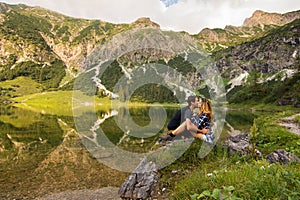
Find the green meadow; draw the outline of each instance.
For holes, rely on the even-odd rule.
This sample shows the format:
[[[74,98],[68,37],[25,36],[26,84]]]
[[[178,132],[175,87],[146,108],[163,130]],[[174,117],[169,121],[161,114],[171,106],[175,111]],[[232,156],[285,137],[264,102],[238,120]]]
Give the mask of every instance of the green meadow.
[[[299,164],[293,163],[288,164],[278,163],[270,164],[264,158],[260,160],[253,154],[241,156],[237,154],[233,155],[228,155],[228,149],[223,145],[225,141],[219,140],[213,150],[204,158],[200,159],[198,156],[198,152],[202,145],[202,141],[196,140],[180,159],[171,165],[161,171],[162,177],[159,184],[165,191],[164,195],[170,199],[174,199],[178,200],[185,199],[249,199],[300,199],[300,168]],[[300,137],[286,129],[278,125],[278,121],[284,117],[299,113],[298,108],[291,111],[282,111],[266,113],[255,119],[255,126],[257,127],[255,140],[256,148],[260,150],[264,157],[270,153],[277,149],[283,149],[300,157]],[[252,133],[250,138],[254,138]]]
[[[110,99],[108,98],[102,98],[86,96],[82,92],[78,91],[51,91],[49,92],[45,92],[34,94],[27,95],[20,97],[13,98],[12,100],[16,102],[15,106],[26,109],[30,109],[32,111],[45,113],[54,115],[63,116],[73,116],[73,107],[74,109],[78,108],[80,112],[98,110],[100,109],[105,110],[109,110],[111,106]],[[77,109],[75,113],[78,113]]]

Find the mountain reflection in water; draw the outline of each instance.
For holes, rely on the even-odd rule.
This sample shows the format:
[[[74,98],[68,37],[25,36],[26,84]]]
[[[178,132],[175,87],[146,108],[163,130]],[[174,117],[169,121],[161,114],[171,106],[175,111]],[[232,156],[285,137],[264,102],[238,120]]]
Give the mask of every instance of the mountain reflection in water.
[[[93,114],[85,113],[82,123],[89,127],[91,135],[86,135],[78,134],[73,117],[69,116],[60,116],[44,114],[39,113],[14,107],[0,107],[0,188],[0,199],[31,199],[44,196],[48,194],[72,190],[87,189],[97,189],[109,186],[115,187],[119,187],[127,177],[128,173],[122,172],[112,169],[98,161],[87,149],[82,140],[84,137],[95,143],[97,140],[99,130],[103,131],[108,140],[113,144],[126,151],[141,153],[148,152],[155,143],[160,135],[165,131],[166,124],[179,108],[177,107],[165,108],[167,116],[162,127],[156,126],[150,127],[151,121],[149,114],[149,107],[130,108],[129,110],[107,111],[99,110]],[[226,121],[232,128],[240,130],[248,130],[252,124],[255,114],[237,111],[227,111]],[[141,127],[145,127],[142,137],[136,137],[131,134],[134,130],[129,127],[119,127],[118,120],[125,119],[123,115],[130,115],[132,122]],[[127,121],[121,123],[126,125]]]

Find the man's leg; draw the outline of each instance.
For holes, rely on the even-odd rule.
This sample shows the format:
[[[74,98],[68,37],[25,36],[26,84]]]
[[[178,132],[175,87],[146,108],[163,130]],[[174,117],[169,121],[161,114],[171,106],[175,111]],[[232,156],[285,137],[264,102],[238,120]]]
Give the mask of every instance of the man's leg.
[[[174,130],[169,130],[167,134],[163,136],[160,137],[158,142],[161,142],[170,141],[177,135],[186,130],[186,122],[183,122],[181,125]]]

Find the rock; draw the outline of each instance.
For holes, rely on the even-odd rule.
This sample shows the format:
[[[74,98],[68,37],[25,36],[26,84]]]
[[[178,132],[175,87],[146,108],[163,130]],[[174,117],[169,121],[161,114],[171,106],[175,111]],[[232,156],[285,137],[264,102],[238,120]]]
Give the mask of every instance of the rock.
[[[276,25],[281,26],[288,23],[292,22],[294,20],[300,18],[299,13],[295,12],[291,12],[283,14],[275,13],[268,13],[260,10],[256,10],[250,18],[246,18],[243,24],[243,26],[250,27],[260,26],[269,25]]]
[[[140,163],[138,166],[132,173],[125,181],[121,186],[118,193],[122,199],[135,199],[133,200],[142,199],[147,199],[152,196],[152,194],[157,183],[159,179],[159,175],[157,171],[155,163],[151,161],[147,163],[147,158],[145,157]]]
[[[285,164],[292,163],[300,163],[300,159],[295,155],[286,151],[283,149],[278,149],[271,153],[266,156],[265,159],[270,163],[275,163],[277,162]]]
[[[225,146],[227,146],[230,155],[237,153],[241,155],[249,155],[251,152],[252,145],[251,144],[249,141],[250,139],[250,137],[248,133],[243,133],[235,136],[232,136],[228,137],[225,143]],[[256,154],[257,158],[262,158],[262,153],[257,149],[255,149],[254,152]]]
[[[235,135],[237,136],[232,136],[228,137],[225,143],[225,144],[228,148],[229,154],[239,153],[244,155],[245,154],[249,154],[250,152],[249,148],[250,150],[251,145],[249,142],[249,134],[247,133],[242,133],[244,134]]]

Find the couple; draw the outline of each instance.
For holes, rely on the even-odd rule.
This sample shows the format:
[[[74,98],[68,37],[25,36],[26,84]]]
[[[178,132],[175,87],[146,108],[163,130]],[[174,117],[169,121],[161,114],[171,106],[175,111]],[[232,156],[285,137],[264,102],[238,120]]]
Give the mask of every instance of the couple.
[[[212,108],[211,101],[205,98],[201,98],[201,102],[199,102],[199,98],[196,96],[189,96],[187,100],[188,105],[177,112],[171,120],[167,126],[168,130],[168,134],[164,136],[161,136],[158,142],[161,143],[171,140],[178,134],[183,132],[187,130],[196,138],[202,139],[204,141],[210,144],[212,144],[215,137],[211,130],[212,112]],[[199,112],[197,114],[193,114],[193,110],[196,108],[199,108]]]

